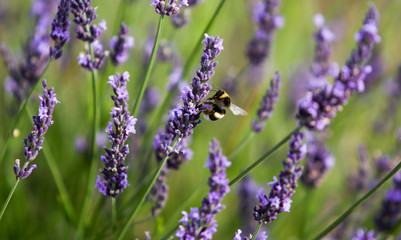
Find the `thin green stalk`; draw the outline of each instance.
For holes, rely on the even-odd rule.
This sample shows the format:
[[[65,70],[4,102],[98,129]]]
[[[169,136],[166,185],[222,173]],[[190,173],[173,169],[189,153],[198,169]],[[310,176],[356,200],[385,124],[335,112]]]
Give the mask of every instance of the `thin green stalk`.
[[[237,177],[232,180],[229,184],[230,187],[239,181],[244,177],[252,170],[262,163],[262,162],[266,160],[277,150],[290,139],[294,132],[295,132],[301,129],[301,127],[296,127],[293,131],[284,138],[277,144],[271,149],[266,153],[250,166],[239,174]]]
[[[401,160],[393,169],[392,171],[388,173],[385,177],[368,192],[363,196],[347,210],[331,224],[320,233],[314,238],[313,239],[317,240],[322,238],[325,236],[347,218],[354,210],[371,196],[388,180],[396,173],[397,173],[400,168],[401,170]]]
[[[82,207],[81,212],[78,223],[78,236],[83,236],[84,226],[85,228],[85,220],[89,214],[89,209],[94,190],[96,170],[96,165],[94,159],[94,154],[96,150],[96,134],[98,122],[97,117],[97,89],[96,74],[93,69],[91,72],[92,83],[93,105],[93,119],[91,137],[91,146],[89,155],[90,165],[88,177],[85,194]],[[90,44],[90,50],[92,54],[92,48]]]
[[[198,50],[201,46],[199,43],[203,40],[204,36],[204,33],[207,33],[210,29],[216,18],[223,6],[226,1],[225,0],[221,0],[211,19],[209,21],[204,30],[201,34],[198,41],[194,42],[196,43],[194,47],[188,60],[187,61],[185,67],[184,65],[183,75],[184,79],[186,77],[190,69],[190,68]]]
[[[0,213],[0,222],[1,220],[3,215],[12,197],[17,186],[20,181],[20,179],[17,179],[15,183],[13,188],[11,190],[9,194],[5,203],[4,204]]]
[[[16,128],[21,118],[22,114],[25,110],[27,106],[27,104],[30,100],[31,99],[36,88],[39,84],[40,80],[43,76],[44,75],[53,59],[52,57],[51,57],[48,62],[35,84],[31,89],[28,96],[19,107],[17,115],[14,120],[13,123],[10,133],[10,134],[7,139],[5,144],[4,144],[2,152],[0,158],[0,167],[2,162],[3,161],[6,154],[6,151],[9,145],[9,143],[12,138],[14,129]]]
[[[168,159],[168,156],[165,156],[159,166],[151,181],[147,187],[144,194],[142,196],[140,200],[131,214],[129,220],[128,220],[118,238],[118,240],[122,240],[124,236],[133,222],[138,211],[141,207],[145,200],[152,187],[160,173],[162,169],[166,163]],[[176,136],[171,146],[171,149],[174,149],[178,143],[180,139]]]
[[[140,88],[140,91],[138,95],[134,104],[133,111],[132,111],[134,116],[136,116],[146,88],[149,80],[156,57],[156,53],[157,53],[161,36],[163,28],[164,22],[164,15],[160,15],[158,26],[151,55],[150,58],[146,71],[144,79]]]
[[[252,130],[251,129],[248,133],[234,149],[228,156],[228,159],[231,159],[237,155],[250,141],[256,135],[254,131]]]
[[[251,239],[252,240],[252,239],[255,240],[260,229],[262,225],[262,223],[259,223],[254,232],[251,238]]]
[[[115,239],[115,235],[117,231],[116,230],[117,218],[116,214],[117,216],[116,205],[116,200],[113,196],[111,199],[111,205],[112,221],[112,239]]]

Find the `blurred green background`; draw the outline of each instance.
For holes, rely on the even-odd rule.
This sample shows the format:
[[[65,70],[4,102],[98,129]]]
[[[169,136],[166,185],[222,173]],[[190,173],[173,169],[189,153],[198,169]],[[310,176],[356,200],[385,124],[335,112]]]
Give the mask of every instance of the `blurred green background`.
[[[368,6],[368,1],[324,0],[306,0],[302,1],[282,1],[280,12],[285,18],[285,26],[277,31],[270,55],[264,66],[262,77],[257,84],[249,84],[252,72],[247,70],[240,78],[238,94],[232,94],[232,101],[249,112],[248,117],[239,117],[229,114],[221,120],[214,122],[203,121],[194,131],[191,147],[194,152],[193,159],[182,166],[179,171],[171,171],[168,178],[169,198],[166,207],[158,219],[149,218],[151,204],[146,204],[136,219],[140,221],[132,227],[126,239],[144,239],[144,231],[150,231],[152,236],[164,236],[181,218],[182,204],[199,186],[205,194],[209,170],[203,167],[206,159],[210,140],[215,137],[221,142],[223,153],[228,155],[250,130],[250,123],[274,72],[280,70],[283,86],[273,118],[269,120],[264,131],[256,136],[235,158],[229,159],[233,164],[228,170],[228,176],[231,180],[243,169],[256,160],[296,127],[295,111],[290,102],[293,88],[302,88],[297,69],[308,68],[313,59],[314,43],[312,35],[315,30],[312,17],[317,13],[323,14],[329,27],[337,36],[333,46],[331,60],[342,66],[355,46],[354,34],[360,27]],[[385,113],[390,100],[385,83],[395,79],[401,58],[399,53],[401,40],[401,0],[373,1],[381,15],[379,31],[383,41],[376,47],[381,58],[383,69],[379,77],[365,93],[354,95],[347,106],[333,121],[328,131],[327,145],[336,157],[336,164],[319,188],[308,190],[300,184],[294,197],[290,213],[281,213],[275,222],[267,224],[269,239],[307,239],[313,237],[340,214],[366,191],[349,192],[349,176],[356,173],[359,167],[358,146],[365,143],[371,155],[389,154],[394,162],[398,161],[400,112]],[[78,66],[76,59],[79,52],[83,50],[83,43],[74,38],[74,22],[70,26],[71,40],[65,47],[64,54],[60,60],[52,63],[45,75],[49,85],[54,87],[61,104],[55,106],[54,125],[50,127],[45,140],[56,160],[76,211],[80,210],[85,189],[89,165],[86,155],[76,151],[75,141],[78,136],[89,137],[91,117],[91,95],[90,74]],[[0,239],[73,239],[76,235],[76,223],[68,222],[61,207],[58,190],[41,151],[35,162],[38,166],[31,176],[20,183],[0,224]],[[154,34],[159,19],[149,1],[141,0],[131,1],[127,0],[125,19],[135,39],[135,47],[131,50],[129,61],[116,69],[111,68],[109,61],[98,74],[99,87],[104,90],[100,100],[102,104],[100,131],[106,128],[112,103],[109,97],[111,93],[106,77],[116,72],[130,71],[131,78],[128,84],[131,99],[135,99],[145,69],[143,61],[145,44],[150,35]],[[255,29],[252,19],[252,9],[255,1],[231,0],[226,2],[208,34],[224,38],[224,49],[218,59],[219,64],[211,83],[219,88],[222,79],[233,69],[239,71],[247,65],[246,46]],[[21,48],[32,33],[35,22],[29,16],[30,1],[12,1],[0,0],[0,41],[8,44],[16,58],[23,59]],[[148,149],[152,149],[152,140],[157,128],[152,127],[148,140],[144,141],[144,135],[133,135],[130,140],[138,142],[138,153],[127,158],[129,167],[128,176],[130,185],[117,200],[119,221],[118,227],[122,227],[133,208],[133,198],[145,176],[157,166],[153,154],[143,154]],[[191,22],[181,29],[175,29],[167,16],[162,37],[173,42],[174,50],[180,53],[184,65],[199,38],[220,1],[206,0],[192,8]],[[24,117],[18,126],[21,135],[12,141],[5,159],[1,164],[0,185],[0,203],[4,202],[16,179],[12,167],[16,158],[23,158],[23,139],[32,128],[28,115]],[[236,230],[242,227],[236,184],[224,200],[226,207],[217,217],[218,230],[213,239],[232,239]],[[96,192],[93,202],[93,213],[87,232],[88,239],[111,239],[110,201]],[[280,173],[287,148],[287,143],[273,157],[251,172],[250,177],[267,190],[267,183]],[[96,23],[105,18],[109,27],[100,39],[107,47],[109,39],[117,33],[119,1],[95,1],[91,5],[98,6]],[[351,216],[350,230],[360,227],[373,228],[373,215],[380,207],[380,200],[392,183],[388,182],[380,191],[371,198],[368,208],[359,208]],[[15,99],[3,90],[0,91],[0,137],[0,146],[4,145],[8,132],[18,108]],[[161,100],[166,93],[165,87],[172,64],[157,62],[149,84],[160,88]],[[0,63],[0,79],[2,88],[8,74],[4,66]],[[188,202],[191,207],[199,206],[203,195],[199,195]],[[145,162],[149,165],[145,174],[139,170]],[[142,120],[149,121],[156,115],[154,111]],[[36,114],[38,102],[34,101],[31,108]],[[371,172],[375,165],[370,157]],[[201,54],[200,49],[196,58],[197,63]],[[191,77],[198,65],[192,67]],[[98,168],[103,166],[99,158]],[[98,156],[104,153],[99,148]]]

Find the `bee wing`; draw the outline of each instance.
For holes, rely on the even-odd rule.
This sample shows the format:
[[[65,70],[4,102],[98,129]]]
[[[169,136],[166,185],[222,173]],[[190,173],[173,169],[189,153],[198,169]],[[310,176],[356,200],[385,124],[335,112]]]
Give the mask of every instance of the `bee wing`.
[[[232,103],[230,105],[230,109],[234,115],[238,115],[245,116],[249,114],[244,110],[236,105]]]

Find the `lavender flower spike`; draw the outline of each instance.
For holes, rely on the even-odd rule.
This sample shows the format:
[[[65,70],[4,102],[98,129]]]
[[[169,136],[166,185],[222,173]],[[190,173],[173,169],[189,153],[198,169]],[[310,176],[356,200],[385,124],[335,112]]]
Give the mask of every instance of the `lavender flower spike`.
[[[171,15],[179,13],[181,7],[186,6],[188,7],[188,0],[181,0],[179,4],[178,5],[178,0],[152,0],[151,4],[149,5],[154,5],[155,7],[155,12],[159,14],[164,15],[171,16]]]
[[[110,41],[110,46],[111,50],[110,55],[113,65],[117,66],[122,64],[128,60],[129,55],[129,51],[133,46],[134,48],[134,39],[132,36],[128,36],[129,32],[129,30],[127,26],[123,23],[121,23],[121,26],[119,31],[118,36],[113,36],[111,40]]]
[[[382,207],[379,212],[377,212],[374,219],[375,221],[376,228],[381,231],[386,231],[390,230],[395,227],[398,222],[401,218],[401,172],[398,172],[393,178],[393,187],[387,192],[385,197],[382,203]]]
[[[250,233],[248,237],[244,237],[242,238],[241,236],[242,230],[240,229],[239,228],[235,234],[235,238],[234,236],[233,240],[248,240],[252,239],[261,240],[267,240],[268,238],[265,231],[263,231],[259,236],[258,234],[256,238],[253,238],[252,233],[251,235]]]
[[[105,131],[109,133],[108,138],[110,139],[111,145],[110,149],[105,148],[106,154],[101,156],[101,160],[105,163],[105,167],[99,171],[102,176],[98,175],[97,178],[95,187],[97,187],[100,193],[108,197],[116,197],[129,185],[127,181],[127,168],[124,163],[125,158],[129,152],[128,144],[123,144],[128,140],[129,135],[136,132],[134,127],[137,119],[130,115],[128,108],[128,103],[129,97],[127,89],[127,83],[129,80],[129,72],[124,72],[121,76],[118,72],[115,76],[109,76],[109,81],[114,92],[115,96],[111,96],[115,107],[112,108],[111,116],[112,118]]]
[[[65,43],[67,43],[70,39],[69,30],[69,26],[71,22],[69,21],[68,20],[70,8],[69,0],[61,0],[58,9],[56,16],[53,20],[52,24],[51,25],[52,31],[50,35],[54,42],[54,46],[51,50],[51,55],[56,59],[60,58],[62,55],[62,50],[61,50]]]
[[[266,223],[274,221],[279,213],[284,212],[289,212],[291,205],[291,196],[294,194],[297,187],[297,180],[301,177],[302,167],[298,166],[299,161],[303,159],[307,152],[306,144],[303,144],[304,134],[301,132],[295,132],[292,137],[289,143],[290,148],[287,154],[287,160],[283,161],[284,169],[280,173],[278,180],[275,176],[273,182],[269,183],[271,190],[269,196],[264,195],[263,188],[260,189],[257,197],[259,200],[259,205],[254,208],[254,219],[260,223]]]
[[[275,29],[281,28],[284,24],[284,18],[276,13],[278,7],[280,2],[279,0],[263,0],[254,7],[253,19],[257,26],[257,30],[255,31],[255,35],[252,40],[248,44],[247,51],[247,55],[250,62],[254,65],[259,65],[265,60],[269,53],[274,34]]]
[[[219,143],[216,139],[212,139],[210,146],[208,160],[204,166],[209,168],[212,175],[209,177],[208,184],[210,188],[207,197],[203,198],[201,208],[191,208],[191,212],[189,213],[182,211],[183,216],[181,220],[180,219],[181,224],[175,235],[177,237],[181,240],[196,239],[206,239],[204,240],[212,239],[213,235],[217,230],[217,223],[215,219],[216,214],[226,207],[220,203],[224,197],[230,190],[229,183],[229,179],[227,179],[226,170],[231,164],[223,154]]]
[[[35,163],[29,167],[29,165],[37,156],[44,140],[44,135],[47,131],[49,126],[53,124],[52,120],[54,109],[55,104],[60,103],[57,99],[53,88],[48,88],[45,78],[42,82],[43,95],[39,95],[40,102],[39,107],[39,112],[37,116],[33,116],[33,123],[34,121],[33,129],[24,140],[24,150],[25,162],[22,170],[20,164],[20,160],[16,159],[16,163],[14,166],[14,172],[18,180],[19,179],[23,179],[29,176],[33,170],[37,167]]]
[[[278,100],[279,91],[281,88],[280,76],[279,72],[276,72],[273,78],[270,83],[270,87],[267,91],[260,104],[260,107],[257,112],[258,119],[252,121],[252,127],[255,132],[259,132],[262,131],[266,123],[266,120],[272,117],[274,108],[275,105]]]
[[[307,93],[306,97],[299,102],[297,117],[299,120],[299,126],[305,126],[311,130],[316,130],[320,131],[330,124],[330,119],[336,116],[337,112],[341,111],[343,107],[347,102],[352,93],[356,91],[360,92],[364,92],[364,81],[366,77],[373,69],[369,66],[365,66],[365,63],[369,58],[373,48],[374,44],[380,42],[380,37],[377,33],[379,15],[373,4],[371,4],[364,21],[361,30],[355,36],[358,43],[357,49],[353,51],[345,66],[343,66],[340,72],[336,77],[333,85],[328,84],[324,87],[316,91]]]
[[[373,230],[368,231],[364,229],[358,229],[356,233],[349,239],[354,240],[376,240],[375,233]]]

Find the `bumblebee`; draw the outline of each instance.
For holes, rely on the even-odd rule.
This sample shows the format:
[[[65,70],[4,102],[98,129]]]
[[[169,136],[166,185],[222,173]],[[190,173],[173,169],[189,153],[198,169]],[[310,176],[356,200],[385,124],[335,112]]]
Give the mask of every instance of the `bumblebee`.
[[[244,116],[248,114],[246,111],[232,103],[231,102],[230,96],[223,90],[219,89],[213,97],[207,99],[206,102],[208,104],[212,107],[210,110],[210,108],[204,111],[204,117],[208,120],[215,121],[220,119],[224,117],[226,113],[226,109],[229,108],[234,115],[239,115]]]

